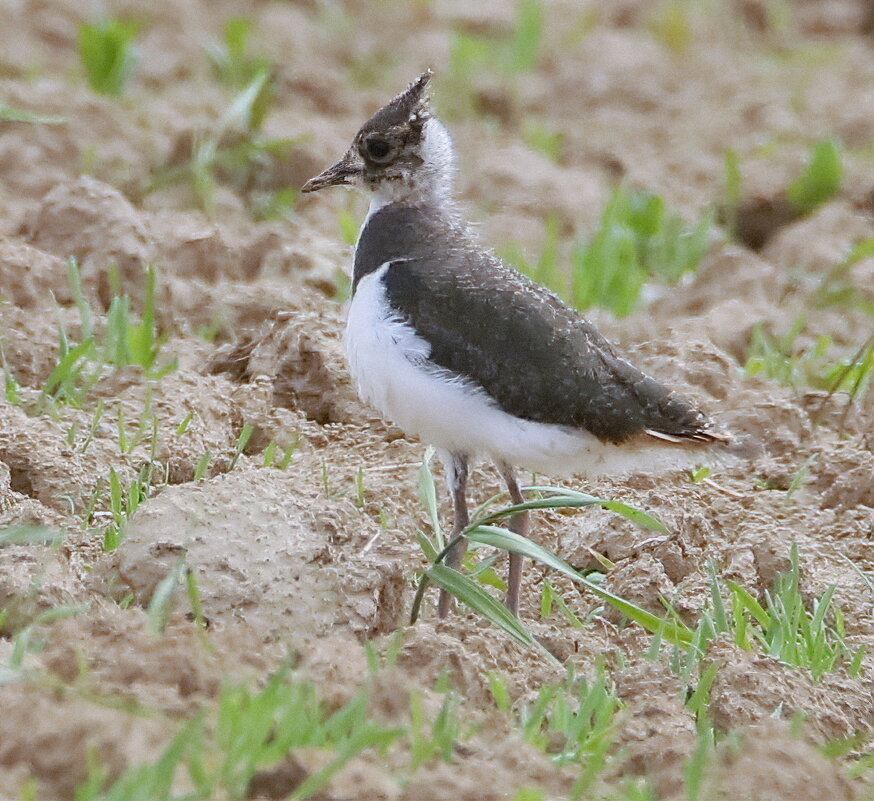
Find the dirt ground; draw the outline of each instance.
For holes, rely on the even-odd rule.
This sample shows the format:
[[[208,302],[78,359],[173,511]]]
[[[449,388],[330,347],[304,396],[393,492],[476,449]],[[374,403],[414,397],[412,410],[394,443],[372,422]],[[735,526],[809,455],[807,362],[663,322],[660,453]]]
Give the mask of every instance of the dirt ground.
[[[364,640],[385,644],[401,629],[398,663],[377,681],[372,706],[388,722],[407,714],[397,698],[431,690],[447,666],[470,719],[489,721],[450,763],[432,759],[399,785],[403,754],[350,762],[319,798],[510,799],[522,787],[540,788],[544,798],[565,798],[575,776],[514,733],[492,702],[488,674],[500,670],[517,707],[564,672],[467,612],[438,624],[430,597],[421,622],[407,627],[417,572],[426,565],[414,534],[427,526],[416,483],[424,449],[360,403],[346,373],[341,350],[343,273],[352,253],[341,237],[340,209],[360,220],[367,204],[341,192],[301,197],[284,219],[253,220],[253,188],[219,172],[211,216],[204,213],[190,183],[154,179],[185,162],[199,138],[214,130],[236,92],[217,79],[205,52],[232,15],[253,20],[252,48],[274,64],[274,98],[261,135],[296,140],[286,156],[267,161],[253,179],[259,192],[299,186],[343,152],[363,119],[428,65],[435,69],[435,107],[457,108],[460,87],[448,79],[453,35],[507,37],[516,13],[511,2],[245,2],[169,0],[158,4],[107,2],[109,13],[138,21],[139,65],[121,97],[101,97],[88,87],[79,64],[76,33],[90,6],[66,0],[0,0],[0,103],[62,120],[54,124],[0,121],[0,346],[22,399],[0,401],[0,527],[44,526],[64,534],[56,542],[0,546],[1,664],[15,658],[16,635],[47,610],[79,605],[77,614],[41,624],[18,672],[0,667],[0,796],[72,799],[95,752],[111,778],[157,757],[180,726],[233,681],[263,682],[290,652],[331,709],[351,698],[368,676]],[[713,0],[705,3],[547,0],[544,41],[536,69],[509,77],[486,71],[468,76],[473,110],[448,120],[459,151],[459,193],[487,246],[514,241],[536,257],[548,218],[557,217],[564,242],[591,233],[617,180],[657,193],[689,221],[723,198],[725,152],[739,153],[749,225],[766,225],[756,249],[718,236],[696,275],[621,321],[597,310],[588,315],[642,367],[689,393],[746,443],[748,457],[716,467],[712,484],[691,482],[687,474],[637,475],[570,486],[631,503],[663,519],[673,532],[663,541],[606,511],[537,515],[532,537],[577,567],[598,567],[594,553],[613,561],[605,585],[643,607],[660,612],[662,595],[692,624],[709,599],[708,562],[756,593],[770,587],[797,542],[808,598],[835,584],[850,646],[867,646],[861,677],[843,667],[815,681],[808,672],[718,640],[709,657],[719,663],[710,698],[716,730],[733,736],[718,746],[701,797],[786,800],[871,797],[871,778],[858,769],[874,726],[874,597],[859,571],[874,572],[874,391],[861,396],[845,415],[846,398],[743,372],[754,326],[785,334],[824,275],[874,231],[874,19],[866,0]],[[614,772],[601,777],[598,792],[607,798],[630,777],[646,777],[656,798],[686,798],[685,769],[697,743],[685,684],[664,659],[647,659],[651,636],[604,613],[576,630],[562,617],[539,618],[545,570],[528,567],[521,617],[559,659],[583,674],[607,657],[621,702]],[[114,264],[134,309],[142,309],[147,266],[159,270],[157,317],[179,369],[155,379],[136,366],[106,372],[81,404],[35,415],[31,407],[58,361],[59,326],[76,342],[83,334],[65,263],[75,255],[99,331],[113,293],[108,267]],[[833,135],[843,142],[846,168],[842,192],[806,217],[765,223],[814,142]],[[182,557],[198,577],[211,645],[206,648],[182,591],[164,635],[149,632],[147,610],[156,589]],[[799,347],[827,334],[833,356],[850,355],[873,331],[864,309],[811,308]],[[119,549],[104,553],[110,469],[128,486],[147,462],[158,467],[154,489],[128,522]],[[531,119],[563,138],[557,161],[525,143]],[[857,263],[847,278],[858,295],[874,303],[874,258]],[[470,496],[482,500],[499,490],[497,473],[485,464],[475,471]],[[552,577],[581,619],[598,607],[598,600]],[[155,412],[156,430],[122,453],[119,428],[133,437],[146,409]],[[287,470],[262,466],[271,440],[279,454],[298,443]],[[688,42],[671,40],[672,8],[687,10]],[[857,745],[827,757],[821,746],[857,736]],[[237,459],[235,445],[247,423],[255,432]],[[212,454],[204,479],[194,479],[206,451]]]

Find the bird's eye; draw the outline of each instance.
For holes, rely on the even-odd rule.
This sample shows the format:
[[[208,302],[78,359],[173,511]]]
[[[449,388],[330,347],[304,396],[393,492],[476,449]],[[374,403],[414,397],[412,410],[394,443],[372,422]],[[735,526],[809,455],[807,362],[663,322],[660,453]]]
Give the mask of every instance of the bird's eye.
[[[391,143],[380,137],[369,137],[365,142],[365,146],[366,156],[371,160],[378,163],[384,163],[388,161],[392,155],[393,149]]]

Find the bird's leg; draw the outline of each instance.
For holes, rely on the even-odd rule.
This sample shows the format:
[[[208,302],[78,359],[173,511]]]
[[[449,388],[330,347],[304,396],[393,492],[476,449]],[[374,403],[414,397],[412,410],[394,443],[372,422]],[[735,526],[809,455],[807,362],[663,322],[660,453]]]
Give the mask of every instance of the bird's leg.
[[[506,606],[514,615],[518,616],[520,597],[523,558],[521,554],[509,553],[508,588],[506,598]],[[523,503],[525,499],[521,492],[513,470],[509,465],[501,464],[499,467],[508,489],[511,500],[514,505]],[[509,522],[509,527],[514,533],[527,538],[529,530],[529,511],[524,511],[511,518]]]
[[[466,454],[452,453],[443,459],[447,474],[447,481],[453,501],[454,520],[451,539],[456,537],[469,525],[469,518],[466,497],[466,488],[468,473],[468,462]],[[449,552],[445,558],[445,564],[454,569],[458,569],[466,551],[466,541],[462,540],[457,543]],[[438,603],[438,617],[446,618],[452,608],[453,596],[445,590],[441,588]]]

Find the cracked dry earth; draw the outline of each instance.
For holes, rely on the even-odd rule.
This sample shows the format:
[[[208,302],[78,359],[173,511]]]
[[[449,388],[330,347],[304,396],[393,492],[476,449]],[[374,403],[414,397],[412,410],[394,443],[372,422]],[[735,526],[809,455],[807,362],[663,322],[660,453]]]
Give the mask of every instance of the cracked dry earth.
[[[351,699],[368,678],[364,640],[383,645],[400,630],[398,662],[371,681],[372,710],[390,725],[407,725],[411,694],[427,699],[447,670],[477,731],[448,763],[434,758],[408,776],[403,752],[358,755],[320,791],[319,799],[511,799],[520,788],[539,788],[544,798],[566,798],[577,775],[523,739],[491,697],[489,674],[500,671],[517,710],[565,672],[468,613],[438,624],[430,601],[420,623],[407,627],[416,574],[425,564],[414,534],[427,523],[415,487],[423,449],[359,402],[342,364],[340,292],[351,249],[342,244],[337,210],[363,216],[362,201],[340,194],[301,199],[287,220],[254,221],[246,191],[220,175],[211,218],[202,213],[190,186],[152,181],[218,123],[234,94],[213,75],[204,51],[232,15],[253,19],[253,43],[275,66],[274,98],[264,135],[296,138],[289,153],[262,166],[264,187],[297,187],[344,150],[362,119],[428,64],[436,68],[436,106],[455,102],[446,74],[453,34],[505,37],[515,20],[512,2],[223,2],[106,3],[107,11],[139,22],[140,65],[120,99],[96,96],[82,77],[75,43],[86,5],[64,0],[0,0],[0,102],[63,121],[50,125],[0,121],[0,346],[22,397],[0,401],[0,527],[42,526],[62,534],[53,543],[0,546],[1,663],[10,663],[20,631],[48,610],[76,605],[78,614],[40,624],[19,672],[0,672],[0,796],[71,799],[88,774],[88,753],[96,753],[111,780],[131,765],[154,761],[184,721],[215,701],[227,682],[263,683],[291,652],[330,710]],[[643,508],[667,522],[672,534],[661,541],[605,511],[537,515],[533,536],[575,567],[603,567],[592,554],[611,559],[605,586],[643,607],[660,613],[663,596],[692,624],[709,600],[708,561],[759,596],[787,566],[791,542],[799,545],[806,598],[834,585],[851,647],[868,647],[859,677],[842,667],[815,681],[809,672],[718,638],[707,657],[716,664],[709,714],[722,739],[708,765],[700,797],[735,799],[851,799],[873,792],[857,760],[869,753],[874,715],[874,597],[858,571],[874,571],[874,392],[860,396],[845,416],[845,398],[746,375],[743,369],[755,325],[783,333],[806,307],[812,288],[859,242],[874,235],[874,45],[870,7],[862,0],[724,0],[691,11],[689,43],[674,50],[657,35],[666,3],[551,0],[538,67],[509,81],[490,74],[470,76],[474,113],[449,121],[460,152],[460,194],[488,246],[513,240],[536,255],[551,216],[567,240],[592,233],[616,179],[656,192],[690,221],[722,196],[724,153],[732,147],[742,158],[749,247],[717,237],[695,276],[621,321],[596,311],[590,317],[642,367],[687,392],[749,443],[749,458],[718,467],[712,477],[724,491],[681,474],[635,476],[577,487]],[[607,797],[631,777],[645,777],[656,799],[685,799],[687,766],[696,748],[696,718],[685,703],[691,689],[664,658],[648,659],[651,636],[598,609],[596,598],[551,577],[586,626],[575,630],[562,616],[539,617],[545,571],[529,567],[521,616],[559,660],[584,675],[605,660],[621,702],[611,763],[592,792]],[[113,292],[110,264],[135,309],[142,309],[147,266],[159,270],[157,319],[179,368],[156,380],[134,366],[104,373],[81,404],[38,415],[32,407],[58,360],[58,327],[78,342],[83,331],[65,262],[77,258],[85,297],[102,331]],[[844,142],[847,175],[841,192],[806,218],[769,217],[812,143],[831,135]],[[209,628],[206,647],[182,591],[163,636],[149,632],[146,612],[156,588],[182,558],[197,575]],[[111,469],[127,487],[147,461],[161,468],[151,495],[130,518],[117,551],[102,550]],[[810,308],[802,345],[827,334],[837,355],[851,352],[871,334],[872,320],[863,310]],[[532,118],[564,137],[558,164],[526,144],[525,125]],[[869,305],[874,299],[874,258],[856,263],[847,280]],[[119,452],[119,427],[134,431],[148,408],[157,427],[126,453]],[[498,475],[485,467],[475,470],[471,494],[481,500],[498,491]],[[271,441],[279,454],[297,445],[287,470],[262,466]],[[251,796],[284,797],[294,785],[264,781],[249,788]],[[821,746],[855,737],[857,745],[834,759]],[[319,770],[319,754],[300,753],[298,770]],[[238,459],[235,444],[247,424],[254,433]],[[206,451],[212,454],[204,476],[194,480]]]

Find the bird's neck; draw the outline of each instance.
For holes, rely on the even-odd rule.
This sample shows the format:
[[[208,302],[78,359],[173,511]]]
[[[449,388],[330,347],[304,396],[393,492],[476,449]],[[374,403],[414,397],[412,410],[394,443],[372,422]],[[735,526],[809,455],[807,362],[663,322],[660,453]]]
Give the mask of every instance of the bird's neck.
[[[397,202],[413,206],[428,206],[446,213],[453,213],[456,207],[452,175],[448,174],[437,176],[428,176],[428,180],[405,182],[390,183],[378,188],[371,193],[368,218],[385,206]]]

